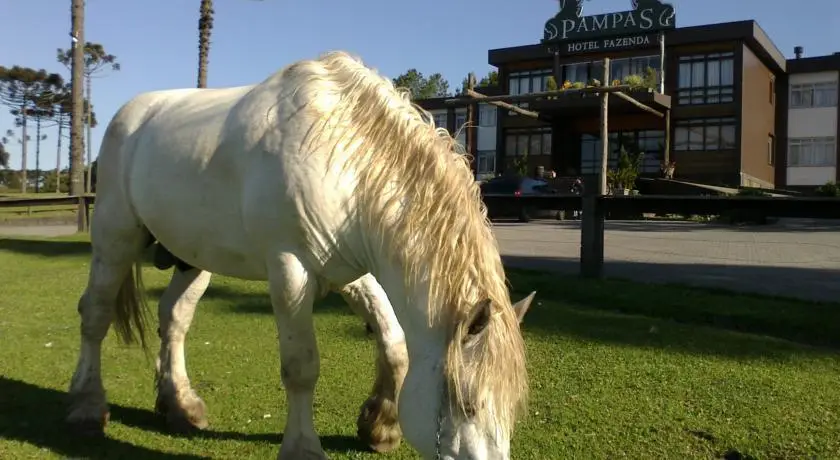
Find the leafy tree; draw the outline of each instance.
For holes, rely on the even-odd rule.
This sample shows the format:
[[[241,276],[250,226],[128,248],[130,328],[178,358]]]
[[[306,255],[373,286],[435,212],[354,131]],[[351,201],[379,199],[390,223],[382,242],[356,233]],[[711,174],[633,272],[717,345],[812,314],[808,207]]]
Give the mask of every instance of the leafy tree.
[[[10,155],[6,147],[8,140],[5,136],[0,139],[0,167],[5,169],[9,168]]]
[[[53,73],[47,73],[44,69],[39,70],[18,66],[7,68],[0,66],[0,103],[10,108],[10,112],[15,118],[16,127],[21,128],[22,150],[21,179],[21,191],[25,193],[27,184],[26,175],[27,166],[26,162],[28,154],[27,147],[28,136],[27,131],[29,118],[35,118],[40,132],[40,121],[45,116],[43,100],[63,85],[63,80],[60,75]]]
[[[87,129],[85,142],[87,157],[88,170],[86,176],[85,191],[91,192],[91,179],[90,166],[92,161],[91,142],[91,129],[95,126],[93,122],[91,81],[93,77],[105,76],[103,74],[106,70],[117,71],[121,70],[121,65],[117,60],[116,56],[106,52],[103,45],[98,43],[86,42],[84,46],[84,66],[82,71],[86,86],[84,99],[86,100],[84,116],[84,122]],[[68,68],[72,68],[73,49],[64,50],[57,49],[57,60]]]
[[[449,90],[449,83],[439,72],[426,77],[414,67],[405,72],[392,80],[395,86],[399,88],[406,88],[410,90],[412,99],[421,99],[452,96]]]

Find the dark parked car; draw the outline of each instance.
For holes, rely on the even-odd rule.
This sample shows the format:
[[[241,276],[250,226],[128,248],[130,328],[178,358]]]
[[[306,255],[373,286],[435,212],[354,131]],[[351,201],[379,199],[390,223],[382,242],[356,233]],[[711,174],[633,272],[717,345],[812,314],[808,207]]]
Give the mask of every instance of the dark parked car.
[[[482,197],[489,197],[498,196],[506,198],[539,195],[555,195],[559,192],[545,181],[523,176],[501,176],[488,180],[480,185]],[[485,200],[488,208],[488,215],[491,219],[502,218],[516,218],[521,222],[526,222],[540,214],[557,214],[550,212],[545,212],[537,207],[524,205],[514,200],[506,200],[502,203]]]

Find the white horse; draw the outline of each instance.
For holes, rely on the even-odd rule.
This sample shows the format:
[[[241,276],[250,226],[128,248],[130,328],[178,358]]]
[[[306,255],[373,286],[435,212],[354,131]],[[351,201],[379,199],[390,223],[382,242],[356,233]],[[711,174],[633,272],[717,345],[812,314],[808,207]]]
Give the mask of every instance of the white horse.
[[[122,339],[131,343],[136,328],[143,344],[144,314],[139,266],[143,249],[153,237],[179,259],[196,269],[175,274],[168,290],[174,318],[181,297],[194,304],[212,272],[245,279],[267,280],[279,336],[281,375],[289,405],[279,459],[326,458],[313,423],[313,393],[321,369],[311,313],[315,297],[334,286],[346,286],[369,273],[379,282],[404,335],[409,364],[396,405],[402,435],[427,459],[507,459],[515,421],[526,400],[528,388],[524,344],[518,325],[535,294],[511,305],[498,248],[466,158],[454,139],[411,103],[407,93],[345,53],[337,52],[289,65],[257,85],[226,89],[185,89],[141,94],[122,107],[107,128],[100,153],[98,192],[91,233],[92,259],[88,285],[78,304],[81,317],[81,350],[71,385],[69,422],[78,428],[103,427],[108,413],[100,369],[101,344],[112,321]],[[172,341],[186,330],[174,330],[172,320],[164,334]],[[182,358],[177,350],[168,359]]]

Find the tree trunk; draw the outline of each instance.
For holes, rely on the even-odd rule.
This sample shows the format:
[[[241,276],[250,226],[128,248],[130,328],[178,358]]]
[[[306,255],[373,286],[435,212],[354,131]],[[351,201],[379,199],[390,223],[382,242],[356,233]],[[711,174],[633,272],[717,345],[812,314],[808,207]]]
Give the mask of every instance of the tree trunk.
[[[70,191],[71,195],[78,196],[84,194],[83,136],[84,98],[83,91],[85,63],[84,56],[84,0],[72,0],[71,15],[72,33],[76,41],[72,44],[71,89],[72,108],[70,129],[71,135]]]
[[[59,113],[58,118],[58,135],[56,157],[56,187],[55,192],[60,194],[60,184],[61,182],[60,177],[61,159],[61,155],[63,123],[64,115],[63,113]]]
[[[85,189],[86,193],[91,193],[92,189],[92,173],[91,166],[92,162],[91,155],[91,140],[92,104],[91,81],[91,75],[86,75],[86,92],[87,104],[85,104],[86,110],[86,134],[85,145],[87,157],[86,166],[86,178]]]
[[[41,130],[41,118],[39,114],[36,119],[36,143],[35,166],[35,193],[40,193],[40,152]]]
[[[21,193],[26,193],[27,189],[28,176],[27,171],[27,159],[28,153],[27,144],[27,115],[26,104],[25,101],[21,111],[21,119],[22,123],[21,127],[22,133],[21,141],[22,149],[21,172]]]
[[[200,8],[199,29],[199,56],[197,88],[207,88],[207,77],[210,43],[211,32],[213,24],[213,4],[212,0],[201,0]]]

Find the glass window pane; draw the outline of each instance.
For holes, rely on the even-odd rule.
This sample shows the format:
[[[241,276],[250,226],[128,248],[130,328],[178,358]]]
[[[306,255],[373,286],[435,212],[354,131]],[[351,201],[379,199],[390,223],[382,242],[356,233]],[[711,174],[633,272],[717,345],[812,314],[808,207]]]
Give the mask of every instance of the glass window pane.
[[[683,151],[688,149],[688,127],[676,127],[674,134],[674,150]]]
[[[694,151],[699,150],[703,150],[704,140],[704,134],[702,126],[693,126],[688,128],[688,149]]]
[[[542,144],[543,152],[541,152],[545,155],[551,155],[552,153],[551,143],[552,135],[551,133],[544,133],[542,136]]]
[[[720,61],[720,70],[721,74],[720,79],[720,84],[724,86],[730,86],[734,84],[734,61],[731,57]]]
[[[721,149],[736,149],[736,144],[735,125],[722,125],[720,131],[721,145]]]
[[[721,65],[720,61],[710,60],[707,64],[707,85],[711,87],[714,86],[720,86],[721,82],[720,75]]]
[[[529,155],[541,155],[542,153],[541,139],[541,135],[537,134],[532,134],[528,136],[529,140],[529,146],[528,151]]]
[[[679,68],[679,72],[678,88],[687,88],[691,87],[691,72],[692,68],[691,63],[680,63]]]
[[[692,63],[692,75],[691,86],[694,88],[701,88],[705,86],[705,62],[703,61]]]
[[[705,126],[705,134],[704,138],[705,142],[705,150],[719,150],[721,147],[720,135],[721,127],[717,125]]]
[[[506,156],[512,156],[516,155],[516,135],[507,135],[505,139],[506,143]]]
[[[516,143],[517,145],[517,155],[521,156],[526,154],[530,155],[532,153],[528,149],[528,135],[518,135]]]

